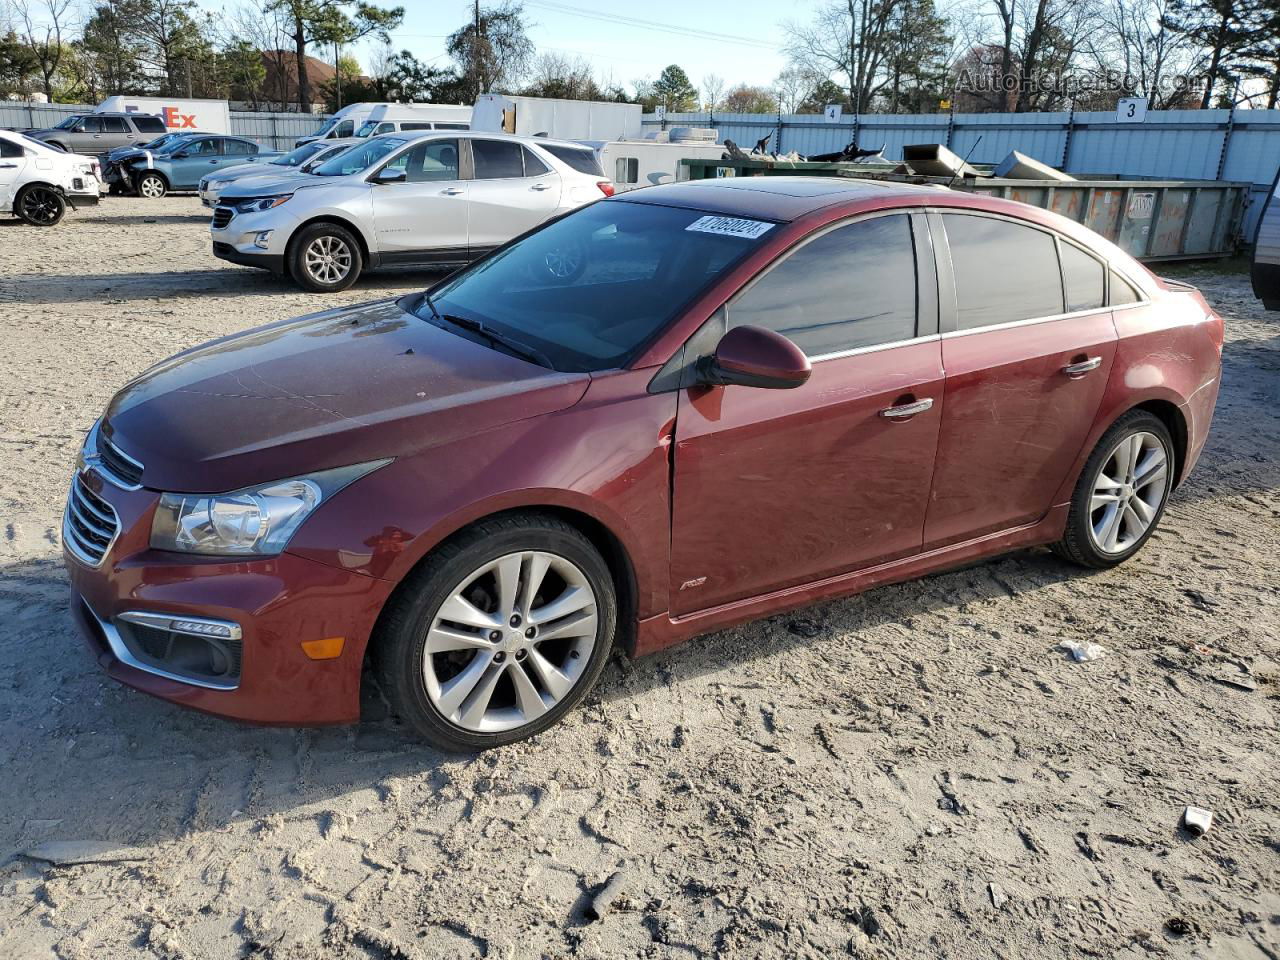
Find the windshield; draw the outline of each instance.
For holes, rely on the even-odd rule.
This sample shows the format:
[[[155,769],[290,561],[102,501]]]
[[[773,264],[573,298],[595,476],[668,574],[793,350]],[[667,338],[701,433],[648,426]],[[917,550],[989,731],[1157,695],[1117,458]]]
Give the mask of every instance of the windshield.
[[[551,224],[429,291],[433,306],[445,321],[453,315],[537,350],[558,370],[579,372],[609,369],[624,365],[718,275],[754,249],[773,225],[756,221],[734,221],[693,210],[632,202],[599,201]],[[425,320],[436,316],[425,301],[416,311]]]
[[[315,176],[345,176],[361,172],[378,162],[391,152],[407,143],[407,139],[392,137],[379,137],[364,145],[354,147],[321,164],[310,171]]]
[[[69,129],[73,127],[83,119],[82,115],[69,115],[57,124],[53,129]]]
[[[300,166],[326,146],[322,141],[316,141],[297,148],[283,155],[268,161],[270,164],[284,166]]]

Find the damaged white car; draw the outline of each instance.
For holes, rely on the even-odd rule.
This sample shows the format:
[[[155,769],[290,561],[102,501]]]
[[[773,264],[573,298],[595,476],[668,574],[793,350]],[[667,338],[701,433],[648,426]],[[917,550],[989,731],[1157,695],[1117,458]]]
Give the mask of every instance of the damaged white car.
[[[53,226],[61,220],[67,208],[98,203],[100,195],[99,163],[95,158],[66,152],[20,134],[0,129],[0,214],[11,214],[34,226]]]

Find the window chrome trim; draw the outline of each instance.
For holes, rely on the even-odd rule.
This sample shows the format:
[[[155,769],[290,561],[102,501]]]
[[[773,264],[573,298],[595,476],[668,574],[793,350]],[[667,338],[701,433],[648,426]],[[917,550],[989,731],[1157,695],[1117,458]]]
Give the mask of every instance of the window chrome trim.
[[[118,615],[117,619],[170,632],[207,639],[232,640],[243,640],[243,634],[241,626],[237,622],[199,616],[193,616],[137,611],[128,611]],[[225,637],[185,630],[173,625],[180,622],[187,622],[227,628],[229,635]]]
[[[942,334],[931,334],[920,337],[915,337],[824,354],[808,358],[811,364],[891,349],[902,347],[914,344],[936,342],[942,338]]]
[[[234,683],[220,683],[216,681],[204,681],[176,674],[143,662],[131,653],[115,626],[111,622],[100,617],[87,603],[83,603],[84,609],[99,625],[113,655],[121,662],[139,671],[192,686],[219,691],[230,691],[239,688],[239,679]],[[120,615],[119,619],[126,619],[139,614],[128,613]],[[182,619],[201,620],[194,617],[188,618]]]
[[[92,468],[100,477],[121,490],[132,492],[142,489],[141,483],[132,484],[110,471],[105,465],[97,452],[97,439],[100,433],[102,421],[100,417],[89,431],[79,454],[77,465],[77,473],[83,473]],[[126,454],[107,438],[106,442],[110,444],[117,455],[137,467],[140,473],[145,469],[143,464]]]
[[[1097,307],[1088,309],[1000,323],[945,332],[940,336],[944,339],[1034,325],[1111,312],[1112,308],[1108,307]]]

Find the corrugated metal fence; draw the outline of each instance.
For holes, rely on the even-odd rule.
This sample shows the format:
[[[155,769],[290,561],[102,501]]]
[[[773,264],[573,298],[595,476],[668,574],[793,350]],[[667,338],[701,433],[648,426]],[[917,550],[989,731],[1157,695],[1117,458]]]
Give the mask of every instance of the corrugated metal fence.
[[[286,150],[291,149],[296,138],[317,132],[328,116],[277,112],[250,112],[234,111],[230,113],[232,134],[249,137],[273,149]],[[41,128],[53,126],[68,114],[89,112],[95,109],[90,105],[81,105],[11,102],[0,101],[0,128]]]
[[[663,122],[648,114],[643,120],[646,131],[685,125],[714,127],[745,150],[771,133],[770,150],[808,155],[838,151],[855,138],[864,149],[884,145],[887,159],[901,161],[903,145],[941,142],[962,157],[972,150],[971,162],[996,164],[1014,149],[1072,173],[1116,176],[1243,181],[1255,185],[1244,225],[1244,238],[1251,243],[1265,197],[1280,165],[1280,110],[1176,110],[1148,112],[1143,123],[1120,123],[1114,112],[1011,114],[868,115],[832,123],[819,115],[709,114],[705,113],[667,114]]]

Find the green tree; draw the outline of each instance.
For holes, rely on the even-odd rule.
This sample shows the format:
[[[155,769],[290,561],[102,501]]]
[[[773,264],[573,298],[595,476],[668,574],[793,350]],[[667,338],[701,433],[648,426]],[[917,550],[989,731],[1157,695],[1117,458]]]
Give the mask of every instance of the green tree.
[[[938,14],[933,0],[904,0],[894,8],[891,18],[891,38],[886,59],[887,83],[881,95],[888,113],[919,113],[935,111],[943,91],[947,89],[947,56],[951,48],[947,20]]]
[[[827,77],[818,82],[807,98],[803,101],[795,112],[801,114],[819,114],[824,112],[827,105],[832,104],[840,104],[843,111],[852,112],[852,107],[847,90]]]
[[[141,51],[125,9],[127,0],[105,0],[95,6],[76,44],[83,73],[82,82],[92,95],[102,91],[105,95],[141,93],[145,91],[145,82],[140,59]]]
[[[220,75],[226,86],[226,98],[248,101],[255,109],[259,108],[263,99],[263,89],[267,72],[261,53],[253,43],[244,39],[234,39],[222,49],[220,56]]]
[[[0,97],[8,98],[12,96],[21,99],[27,99],[38,81],[39,71],[38,59],[28,44],[15,31],[11,30],[0,36]]]
[[[651,95],[655,105],[661,105],[671,112],[686,112],[696,109],[698,105],[698,93],[682,68],[675,64],[671,64],[664,69],[651,88]]]
[[[356,0],[271,0],[267,10],[282,13],[288,21],[296,60],[298,103],[301,110],[308,111],[313,100],[311,80],[307,66],[307,47],[314,44],[325,46],[352,44],[368,36],[376,36],[389,43],[389,32],[399,26],[404,16],[404,7],[384,9]]]
[[[1168,20],[1171,28],[1177,33],[1184,34],[1208,52],[1201,109],[1208,109],[1214,105],[1215,89],[1220,82],[1233,76],[1233,70],[1241,65],[1246,53],[1260,38],[1267,25],[1263,3],[1259,0],[1177,0],[1171,6]]]
[[[446,47],[465,83],[465,98],[471,101],[485,92],[502,92],[518,83],[527,71],[534,55],[534,45],[528,37],[522,5],[509,1],[493,7],[477,7],[477,18],[447,37]]]

